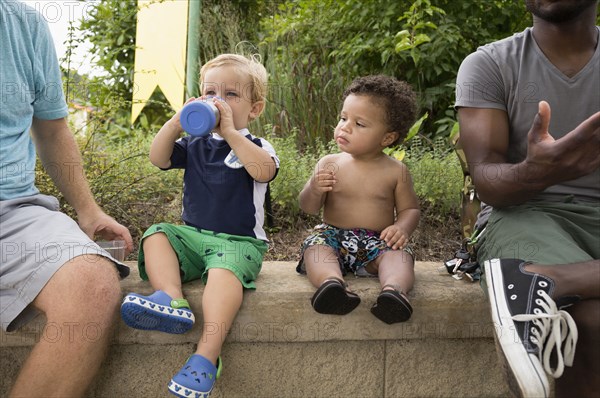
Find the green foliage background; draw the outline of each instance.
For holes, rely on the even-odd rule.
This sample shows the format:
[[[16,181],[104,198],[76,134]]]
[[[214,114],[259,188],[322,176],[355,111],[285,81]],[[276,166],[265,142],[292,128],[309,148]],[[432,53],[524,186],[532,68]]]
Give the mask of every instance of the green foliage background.
[[[421,131],[429,138],[449,134],[455,120],[453,105],[456,72],[463,58],[482,44],[504,37],[521,30],[529,24],[530,18],[526,12],[523,1],[507,0],[471,0],[467,2],[450,0],[397,0],[392,2],[384,0],[299,0],[283,2],[278,8],[277,12],[262,20],[263,48],[269,55],[271,71],[277,88],[285,88],[274,93],[274,101],[290,120],[290,125],[299,129],[301,140],[310,145],[317,141],[330,139],[337,116],[340,94],[352,79],[362,75],[384,73],[408,81],[419,94],[422,112],[431,115]],[[290,93],[286,88],[298,88]],[[306,109],[314,110],[307,114]]]
[[[285,1],[204,0],[201,9],[199,39],[199,65],[222,52],[259,54],[270,74],[269,100],[265,112],[250,128],[255,134],[260,132],[273,144],[281,159],[280,175],[271,185],[277,227],[294,226],[301,217],[297,202],[298,193],[310,175],[317,160],[326,153],[337,150],[331,143],[333,128],[337,123],[342,91],[353,78],[361,75],[383,73],[408,81],[418,93],[421,115],[428,114],[415,138],[400,148],[406,154],[404,160],[413,175],[415,189],[430,217],[447,218],[449,214],[457,214],[462,177],[459,164],[447,139],[456,122],[453,109],[455,76],[462,59],[479,46],[521,30],[531,22],[522,0],[471,0],[467,2],[451,0],[292,0]],[[81,76],[71,69],[70,52],[63,62],[68,99],[90,107],[95,111],[86,129],[78,134],[92,188],[101,205],[112,215],[129,226],[136,236],[155,221],[178,221],[180,212],[181,173],[160,171],[149,164],[147,156],[152,137],[173,112],[159,91],[134,124],[130,124],[137,4],[137,0],[103,0],[79,25],[92,45],[90,53],[102,73],[95,77]],[[40,169],[38,181],[43,191],[53,192],[53,187]],[[72,50],[81,43],[71,37],[68,44]]]

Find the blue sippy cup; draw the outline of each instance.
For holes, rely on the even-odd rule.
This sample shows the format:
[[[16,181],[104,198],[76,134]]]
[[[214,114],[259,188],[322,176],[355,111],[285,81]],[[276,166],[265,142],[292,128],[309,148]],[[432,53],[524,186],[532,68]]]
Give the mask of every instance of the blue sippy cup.
[[[180,120],[182,128],[188,133],[193,136],[204,136],[210,133],[216,126],[219,122],[220,114],[211,97],[210,97],[205,100],[199,100],[193,101],[185,105],[181,111]]]

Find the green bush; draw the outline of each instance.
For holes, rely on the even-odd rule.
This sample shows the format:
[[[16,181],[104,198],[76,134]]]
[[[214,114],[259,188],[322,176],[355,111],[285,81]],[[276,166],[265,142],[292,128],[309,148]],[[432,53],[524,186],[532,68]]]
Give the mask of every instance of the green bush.
[[[271,132],[273,127],[269,125],[264,129],[267,131],[266,138],[273,146],[280,160],[280,167],[277,178],[270,184],[273,207],[276,218],[275,223],[277,227],[290,226],[295,224],[300,213],[298,197],[304,185],[311,175],[319,159],[326,154],[338,151],[332,145],[326,146],[321,144],[317,146],[316,150],[310,150],[301,154],[297,148],[297,130],[293,130],[292,133],[284,137],[277,136]]]
[[[203,3],[200,36],[200,62],[223,52],[258,51],[270,75],[269,95],[265,113],[249,127],[254,134],[262,132],[275,148],[281,161],[279,176],[270,184],[276,228],[294,228],[300,220],[316,221],[299,210],[298,196],[320,157],[338,150],[331,140],[338,117],[343,89],[355,76],[373,73],[387,73],[409,81],[419,93],[422,110],[429,113],[420,134],[397,150],[404,152],[404,160],[412,174],[416,192],[428,216],[446,220],[448,214],[457,214],[463,178],[458,161],[445,139],[455,122],[451,105],[455,73],[462,57],[483,42],[508,35],[527,21],[521,18],[523,5],[507,0],[477,0],[469,4],[447,0],[402,0],[395,2],[375,1],[299,0],[280,3],[211,0]],[[83,27],[90,29],[94,54],[107,74],[97,78],[85,78],[66,70],[67,98],[97,108],[94,118],[78,140],[93,194],[106,212],[131,229],[135,242],[147,227],[158,221],[180,222],[182,173],[177,171],[162,172],[148,162],[149,145],[154,135],[172,111],[158,90],[133,128],[129,122],[131,99],[135,17],[131,0],[102,2]],[[38,185],[42,191],[60,196],[46,175],[38,168]],[[72,209],[61,199],[62,208],[73,215]]]
[[[143,137],[143,134],[131,135],[127,141],[112,142],[106,139],[99,130],[86,137],[78,137],[78,143],[82,154],[84,167],[91,190],[97,202],[105,212],[130,229],[136,243],[143,232],[154,223],[163,221],[172,222],[180,222],[181,205],[182,173],[178,171],[161,171],[148,161],[149,146],[152,138]],[[36,172],[36,184],[42,193],[53,195],[59,198],[62,210],[73,217],[77,216],[58,191],[38,161]]]
[[[173,170],[165,172],[156,168],[148,160],[149,147],[152,139],[149,132],[132,132],[129,140],[111,140],[101,131],[96,131],[87,138],[78,138],[87,177],[93,194],[100,206],[110,215],[129,228],[136,244],[147,227],[157,222],[180,223],[183,172]],[[279,175],[270,185],[275,229],[296,228],[299,222],[316,223],[319,217],[305,215],[299,210],[298,195],[311,175],[318,160],[326,154],[338,151],[334,144],[318,145],[317,149],[303,152],[298,151],[296,132],[282,138],[272,133],[272,126],[265,126],[265,137],[274,147],[281,161]],[[445,220],[448,214],[456,214],[459,206],[459,195],[462,184],[462,174],[455,154],[443,149],[439,143],[433,149],[421,146],[420,138],[415,137],[416,144],[406,152],[404,160],[411,172],[415,190],[428,217]],[[38,163],[36,186],[44,193],[57,196],[60,200],[63,211],[75,217],[73,210],[64,200]]]
[[[410,170],[412,176],[415,191],[420,200],[422,206],[428,209],[428,216],[443,219],[450,213],[457,213],[460,205],[460,194],[463,183],[463,177],[459,162],[455,153],[442,150],[426,151],[412,150],[407,152],[404,162]]]
[[[422,111],[430,115],[424,130],[429,137],[448,135],[455,119],[453,108],[455,76],[462,59],[480,45],[504,37],[521,30],[531,22],[523,1],[505,0],[474,0],[466,2],[450,0],[369,0],[297,0],[281,2],[276,13],[264,16],[261,27],[264,37],[261,47],[270,56],[267,66],[278,83],[285,89],[276,103],[292,122],[290,127],[300,129],[299,138],[310,146],[318,139],[327,142],[331,137],[330,126],[335,125],[338,102],[344,87],[356,76],[382,73],[395,76],[410,83],[418,94]],[[283,132],[288,126],[282,124]]]

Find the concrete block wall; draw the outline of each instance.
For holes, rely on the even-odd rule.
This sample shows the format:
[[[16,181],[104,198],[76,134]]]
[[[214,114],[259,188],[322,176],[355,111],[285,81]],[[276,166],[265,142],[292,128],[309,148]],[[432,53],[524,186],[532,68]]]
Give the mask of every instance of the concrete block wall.
[[[257,283],[257,291],[245,291],[244,303],[228,336],[222,355],[224,368],[213,392],[213,397],[446,397],[503,397],[509,395],[494,349],[493,327],[482,290],[477,284],[455,280],[437,271],[438,263],[417,262],[415,290],[409,295],[414,309],[413,317],[406,323],[388,325],[375,318],[369,311],[380,289],[378,280],[346,277],[350,287],[361,296],[362,302],[356,310],[345,316],[320,315],[309,305],[314,289],[305,277],[296,274],[292,262],[266,262]],[[115,329],[109,354],[96,381],[89,391],[88,397],[168,397],[166,385],[194,350],[200,336],[200,321],[187,334],[179,335],[140,331],[128,328],[121,320]],[[41,318],[15,333],[0,333],[0,397],[6,396],[20,366],[37,340],[56,337],[45,335]],[[202,320],[201,299],[203,288],[199,281],[184,286],[184,291],[193,308],[197,320]],[[132,263],[132,275],[122,282],[123,294],[134,291],[144,294],[152,292],[149,284],[140,280]]]

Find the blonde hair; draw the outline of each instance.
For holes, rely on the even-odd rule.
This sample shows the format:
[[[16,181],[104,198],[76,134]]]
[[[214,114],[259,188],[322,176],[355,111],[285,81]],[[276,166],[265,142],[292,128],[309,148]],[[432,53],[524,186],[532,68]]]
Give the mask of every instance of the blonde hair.
[[[200,70],[200,76],[201,84],[204,84],[204,78],[208,70],[213,68],[227,66],[233,66],[238,73],[242,73],[247,75],[251,78],[250,99],[251,103],[255,103],[259,101],[266,101],[267,89],[267,71],[260,61],[260,57],[256,55],[249,57],[237,54],[222,54],[205,63]]]

